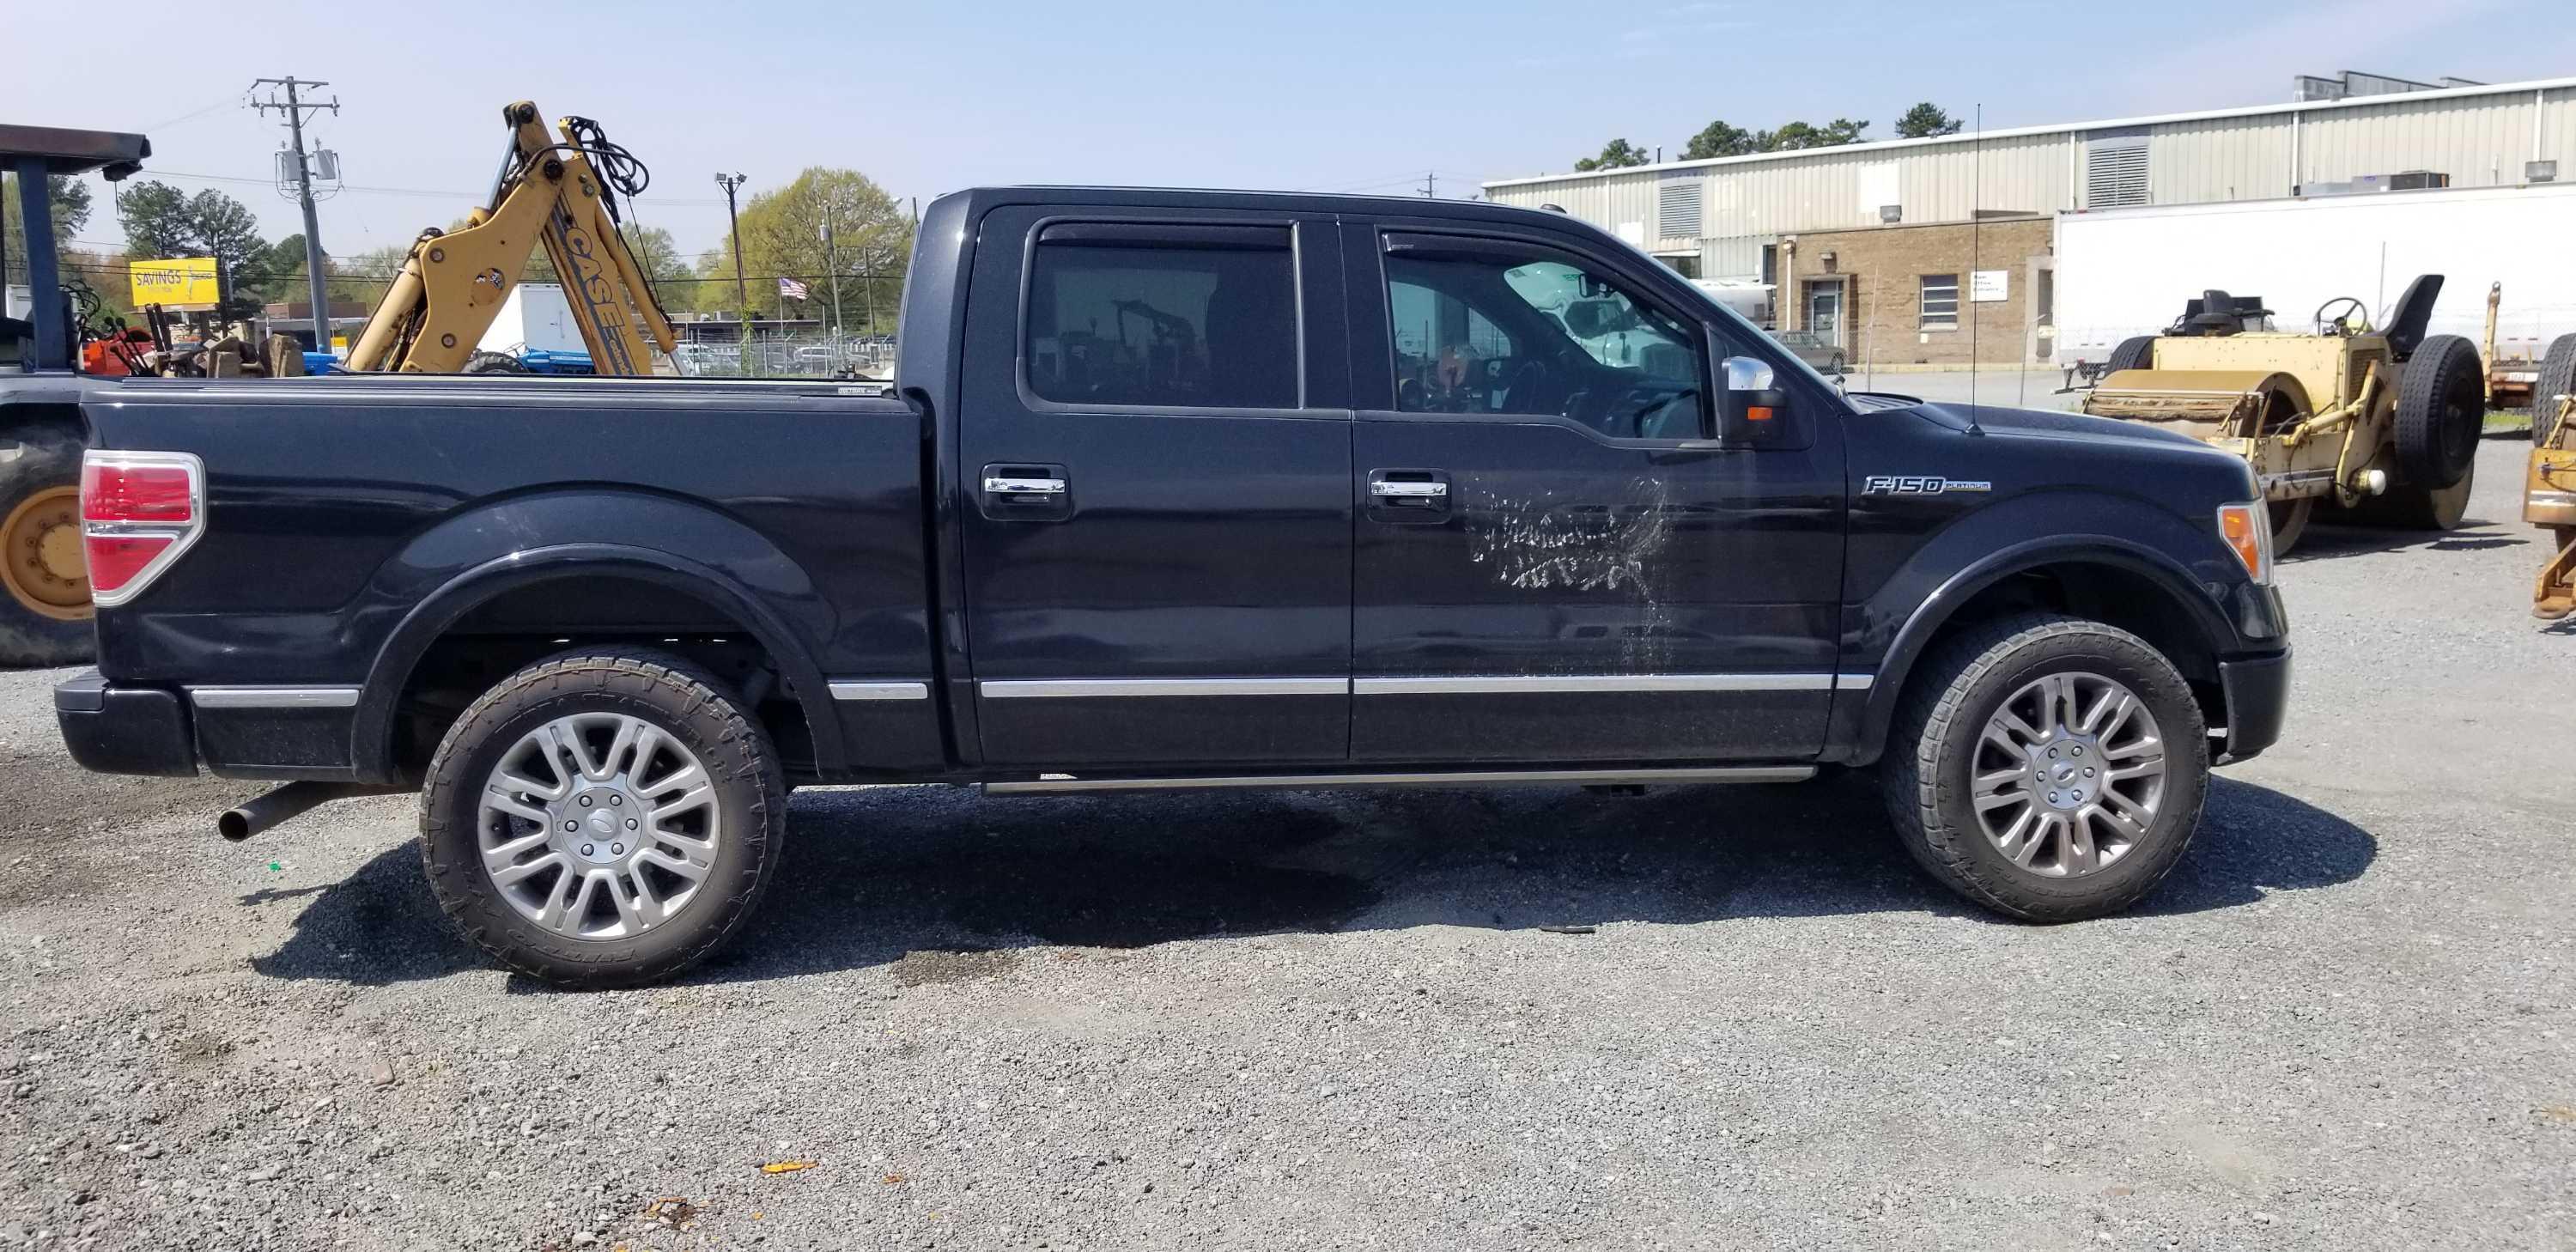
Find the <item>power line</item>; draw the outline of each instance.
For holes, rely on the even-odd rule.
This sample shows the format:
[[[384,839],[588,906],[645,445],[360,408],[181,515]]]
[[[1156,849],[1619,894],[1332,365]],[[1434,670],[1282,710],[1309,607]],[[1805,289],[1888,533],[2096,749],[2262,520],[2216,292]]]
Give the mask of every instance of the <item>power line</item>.
[[[342,190],[354,193],[418,198],[455,199],[480,206],[489,190],[476,191],[440,190],[436,189],[343,184]],[[217,175],[158,169],[148,169],[137,176],[143,178],[165,178],[247,185],[273,186],[273,180],[247,177]],[[641,203],[681,206],[714,207],[724,204],[724,200],[711,198],[639,197]]]

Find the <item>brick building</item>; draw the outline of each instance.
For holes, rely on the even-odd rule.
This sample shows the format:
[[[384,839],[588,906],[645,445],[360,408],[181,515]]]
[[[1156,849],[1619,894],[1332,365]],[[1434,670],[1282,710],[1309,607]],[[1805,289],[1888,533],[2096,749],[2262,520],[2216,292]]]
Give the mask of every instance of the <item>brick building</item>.
[[[2046,363],[2050,350],[2047,322],[2052,276],[2050,253],[2053,222],[2040,214],[1992,215],[1976,223],[1894,224],[1838,230],[1809,230],[1782,237],[1776,254],[1775,320],[1780,327],[1808,330],[1844,350],[1851,369],[1961,366],[1978,364]]]

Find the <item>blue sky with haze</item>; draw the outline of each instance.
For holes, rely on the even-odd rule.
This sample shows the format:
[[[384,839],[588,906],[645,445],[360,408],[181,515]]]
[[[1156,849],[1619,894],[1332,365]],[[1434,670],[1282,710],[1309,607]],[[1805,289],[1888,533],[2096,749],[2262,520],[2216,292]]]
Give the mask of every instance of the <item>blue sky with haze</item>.
[[[717,170],[746,172],[755,191],[819,163],[859,168],[898,195],[928,197],[975,183],[1088,182],[1405,192],[1436,169],[1442,194],[1469,194],[1478,180],[1561,170],[1614,135],[1672,154],[1711,118],[1759,129],[1792,119],[1866,118],[1879,138],[1907,105],[1927,98],[1964,117],[1982,100],[1989,128],[2288,100],[2292,75],[2355,68],[2410,77],[2509,81],[2576,74],[2576,28],[2565,0],[2170,0],[2153,8],[2047,1],[1759,4],[1706,0],[1604,4],[1323,0],[1281,5],[1152,0],[974,4],[780,4],[262,5],[258,21],[164,23],[156,52],[116,50],[87,9],[46,4],[12,16],[12,43],[79,51],[14,65],[0,84],[0,113],[17,122],[147,131],[157,151],[148,168],[185,188],[219,187],[252,205],[273,237],[299,228],[295,209],[264,184],[282,129],[240,106],[249,79],[291,73],[330,80],[343,110],[320,121],[321,141],[341,152],[350,189],[321,206],[324,241],[343,256],[460,217],[489,181],[503,137],[497,110],[514,98],[599,119],[655,171],[642,216],[692,252],[716,243],[725,227]],[[122,234],[103,210],[81,238],[114,247]]]

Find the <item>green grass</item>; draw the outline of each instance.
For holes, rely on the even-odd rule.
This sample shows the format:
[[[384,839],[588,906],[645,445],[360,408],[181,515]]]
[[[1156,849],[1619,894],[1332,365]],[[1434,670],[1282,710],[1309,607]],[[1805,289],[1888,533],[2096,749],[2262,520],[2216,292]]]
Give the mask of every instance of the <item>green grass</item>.
[[[2532,424],[2532,415],[2527,411],[2501,411],[2487,413],[2484,418],[2483,431],[2489,434],[2517,432],[2528,433]]]

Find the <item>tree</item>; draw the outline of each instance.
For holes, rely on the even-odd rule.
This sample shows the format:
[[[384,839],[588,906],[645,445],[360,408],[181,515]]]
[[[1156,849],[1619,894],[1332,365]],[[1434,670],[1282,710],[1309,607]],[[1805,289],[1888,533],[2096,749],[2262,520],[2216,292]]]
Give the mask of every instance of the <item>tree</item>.
[[[691,277],[691,265],[680,256],[676,243],[668,231],[657,227],[629,226],[624,233],[628,247],[654,296],[667,314],[687,310],[695,296],[690,290],[695,284],[679,281]]]
[[[49,176],[47,190],[57,254],[70,247],[76,235],[89,221],[93,202],[91,190],[83,180],[62,176]],[[10,280],[24,282],[25,275],[24,230],[15,176],[0,175],[0,238],[4,238]]]
[[[1915,104],[1893,124],[1897,137],[1909,139],[1945,136],[1958,133],[1963,125],[1960,120],[1952,118],[1936,105],[1928,101]]]
[[[392,276],[398,273],[410,250],[407,245],[394,245],[367,250],[347,258],[326,257],[326,295],[332,301],[355,301],[372,310],[390,285]]]
[[[1803,121],[1791,121],[1773,131],[1762,132],[1756,139],[1758,150],[1767,152],[1803,150],[1850,144],[1860,141],[1862,132],[1869,126],[1869,122],[1838,118],[1821,128]]]
[[[739,219],[743,263],[755,309],[773,304],[782,275],[805,282],[816,312],[828,317],[831,279],[836,269],[842,281],[843,321],[863,320],[870,334],[891,324],[911,250],[914,226],[889,194],[857,170],[811,167],[785,187],[758,193],[742,206]],[[731,279],[731,236],[716,249],[724,261],[717,273]],[[722,292],[721,302],[734,300],[729,287]],[[833,237],[828,247],[824,234],[827,224]]]
[[[127,237],[127,255],[139,259],[163,259],[194,256],[214,257],[227,282],[226,297],[218,315],[227,320],[245,320],[257,313],[260,304],[273,295],[279,276],[271,250],[258,232],[256,220],[244,205],[219,191],[204,190],[191,197],[166,184],[149,180],[129,190],[119,201],[119,216]],[[299,237],[295,253],[294,274],[301,271],[302,249]]]
[[[1599,155],[1580,159],[1573,164],[1576,171],[1585,172],[1633,167],[1648,164],[1650,159],[1647,153],[1624,138],[1615,138],[1604,145]]]
[[[1716,119],[1691,138],[1683,150],[1684,159],[1695,160],[1745,155],[1756,151],[1755,142],[1757,137],[1753,133]]]

